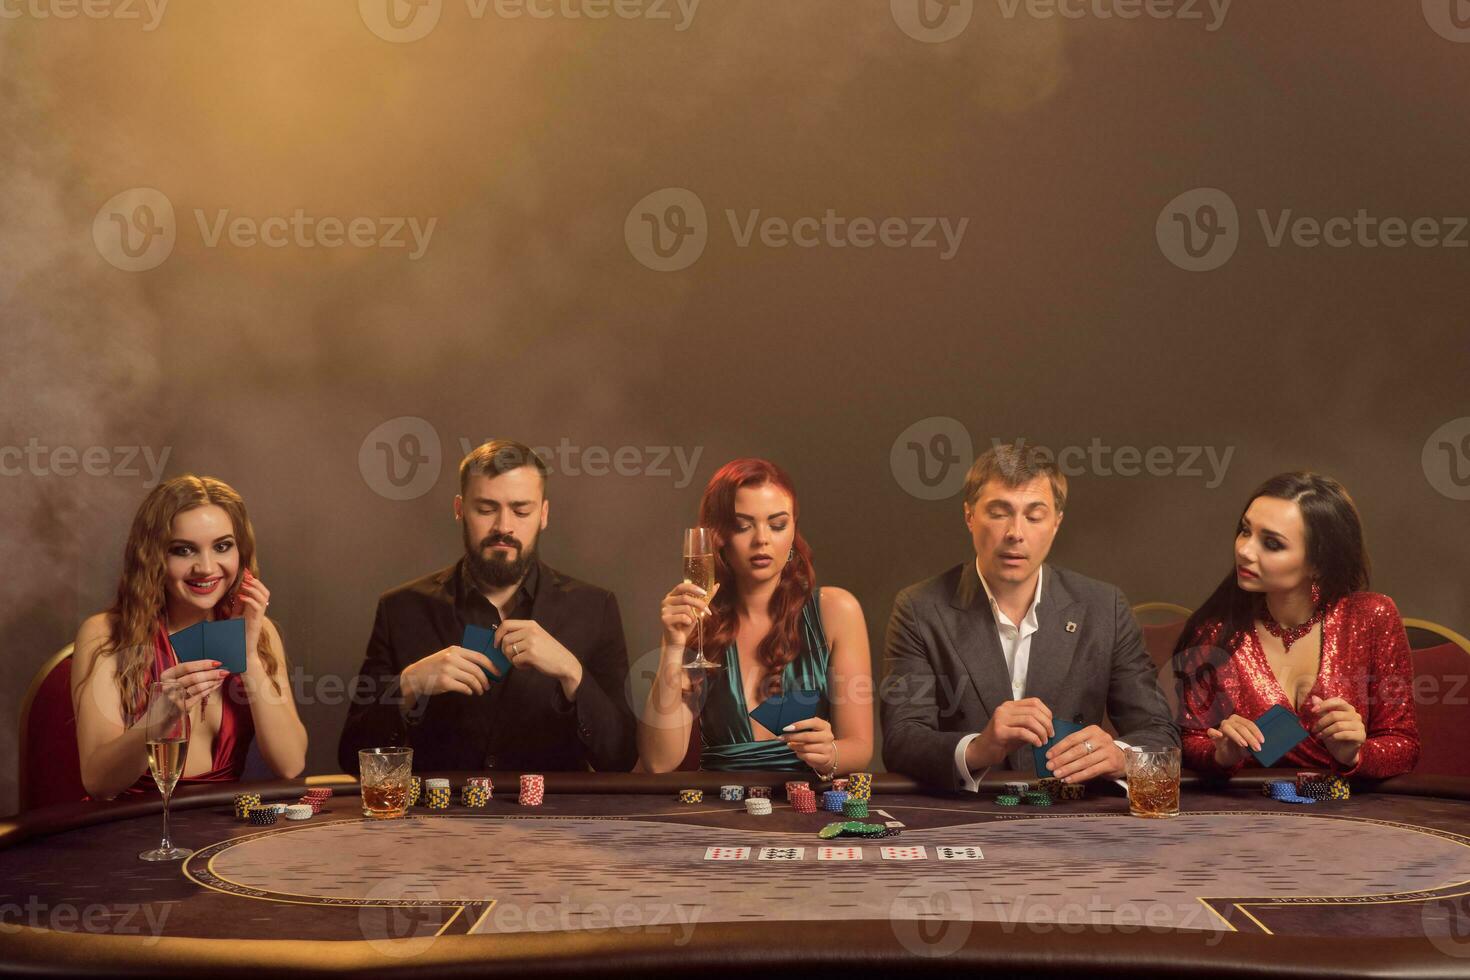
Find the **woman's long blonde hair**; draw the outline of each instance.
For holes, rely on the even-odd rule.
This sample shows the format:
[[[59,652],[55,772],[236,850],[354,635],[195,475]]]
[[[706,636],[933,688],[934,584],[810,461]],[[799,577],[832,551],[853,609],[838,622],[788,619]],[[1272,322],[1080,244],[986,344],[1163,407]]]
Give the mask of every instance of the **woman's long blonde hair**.
[[[242,569],[258,574],[254,531],[239,493],[222,481],[207,476],[183,475],[160,483],[146,496],[134,518],[125,549],[123,567],[114,604],[106,612],[110,632],[108,640],[97,653],[117,657],[116,680],[124,715],[131,719],[145,701],[155,656],[154,636],[166,608],[167,554],[174,519],[184,511],[212,504],[221,507],[231,520]],[[271,648],[268,631],[263,629],[258,641],[259,657],[278,694],[281,686],[276,678],[277,660]]]

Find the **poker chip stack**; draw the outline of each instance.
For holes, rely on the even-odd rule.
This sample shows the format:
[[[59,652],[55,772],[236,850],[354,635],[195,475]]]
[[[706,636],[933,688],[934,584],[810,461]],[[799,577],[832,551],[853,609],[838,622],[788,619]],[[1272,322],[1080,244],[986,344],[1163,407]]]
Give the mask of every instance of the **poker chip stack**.
[[[423,788],[422,779],[418,776],[412,776],[410,782],[407,806],[417,806],[421,797]]]
[[[1007,792],[997,796],[995,800],[997,805],[1009,807],[1015,807],[1020,806],[1026,793],[1015,793]]]
[[[771,788],[764,786],[749,786],[746,791],[746,795],[747,799],[753,798],[770,800],[771,796]]]
[[[543,804],[545,791],[545,781],[544,776],[535,774],[525,774],[520,777],[518,803],[524,806],[539,806]]]
[[[844,791],[830,790],[823,793],[821,797],[821,809],[828,812],[842,813],[845,804],[849,798],[849,794]]]
[[[1037,791],[1046,794],[1054,800],[1060,797],[1063,784],[1059,778],[1053,776],[1041,778],[1037,784]]]
[[[448,779],[442,778],[431,778],[424,781],[424,789],[425,805],[431,809],[447,809],[450,802],[450,783]]]
[[[850,779],[843,777],[845,778],[837,778],[832,781],[832,789],[842,791],[849,791],[850,787]]]
[[[855,772],[850,774],[849,780],[848,793],[851,797],[864,800],[871,800],[872,790],[872,774],[865,772]]]
[[[722,785],[719,791],[721,801],[736,802],[743,800],[745,795],[744,787],[737,785]]]
[[[490,777],[471,777],[466,780],[466,786],[470,786],[482,788],[485,792],[487,800],[492,799],[494,790],[493,781]]]
[[[296,821],[310,819],[316,812],[310,805],[304,804],[288,805],[283,814],[286,819]]]
[[[850,797],[843,802],[842,809],[843,814],[850,819],[861,818],[866,818],[869,814],[868,801],[860,798]]]
[[[257,826],[271,826],[277,822],[277,812],[273,806],[251,806],[248,810],[248,818],[251,824]]]
[[[327,787],[314,787],[307,790],[297,805],[308,807],[313,815],[320,813],[327,799],[331,797],[333,791]]]
[[[1267,781],[1263,787],[1264,792],[1275,801],[1297,804],[1312,803],[1316,802],[1315,798],[1298,793],[1296,783],[1291,780],[1280,779]]]
[[[772,812],[772,801],[767,797],[748,797],[744,800],[747,814],[754,816],[769,816]]]
[[[1058,786],[1054,799],[1064,802],[1074,802],[1082,800],[1085,795],[1085,785],[1081,783],[1063,783]]]
[[[694,804],[702,802],[703,795],[701,790],[695,789],[681,789],[678,795],[679,801],[684,804]]]
[[[815,792],[809,788],[796,789],[790,797],[791,806],[796,812],[805,813],[816,813],[818,808]]]
[[[1028,792],[1022,799],[1025,804],[1030,806],[1047,807],[1051,806],[1053,802],[1050,794],[1046,792],[1038,791],[1034,792]]]
[[[1333,776],[1328,779],[1329,791],[1329,798],[1333,800],[1348,800],[1351,796],[1350,786],[1346,780],[1337,776]]]
[[[1297,793],[1317,801],[1336,800],[1350,799],[1350,789],[1346,781],[1340,777],[1322,772],[1304,771],[1296,773],[1295,788]]]
[[[248,810],[252,807],[261,805],[261,796],[256,793],[243,793],[234,795],[234,805],[235,819],[244,821],[249,817]]]
[[[1030,784],[1025,781],[1010,781],[1005,784],[1005,794],[1018,797],[1022,797],[1031,790]]]
[[[803,781],[787,781],[784,785],[787,800],[791,802],[793,790],[811,790],[810,783]]]
[[[461,786],[461,806],[468,808],[482,809],[488,804],[489,794],[483,785],[467,782]]]

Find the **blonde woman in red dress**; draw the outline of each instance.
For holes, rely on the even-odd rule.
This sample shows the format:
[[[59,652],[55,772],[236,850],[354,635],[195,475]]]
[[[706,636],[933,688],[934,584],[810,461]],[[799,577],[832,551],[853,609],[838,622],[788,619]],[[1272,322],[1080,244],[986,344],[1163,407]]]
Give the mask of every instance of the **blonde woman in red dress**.
[[[122,793],[157,792],[149,773],[142,715],[151,681],[176,681],[185,688],[193,729],[180,784],[239,780],[252,739],[258,741],[264,761],[281,778],[294,778],[304,769],[307,735],[291,697],[281,636],[265,613],[271,595],[258,576],[254,532],[239,494],[218,479],[188,475],[167,480],[153,489],[141,504],[130,529],[115,603],[84,621],[75,642],[72,682],[82,780],[91,798],[109,798]],[[169,636],[206,619],[244,618],[246,639],[246,673],[229,675],[216,660],[179,662]]]
[[[1181,732],[1184,765],[1201,773],[1231,776],[1253,759],[1264,737],[1254,720],[1277,704],[1294,712],[1309,735],[1275,765],[1335,772],[1340,775],[1384,778],[1413,770],[1421,750],[1412,699],[1413,676],[1406,632],[1392,599],[1369,591],[1369,562],[1359,515],[1347,491],[1333,479],[1297,471],[1270,478],[1252,496],[1238,524],[1233,553],[1234,569],[1186,624],[1175,652],[1175,671],[1181,682]]]

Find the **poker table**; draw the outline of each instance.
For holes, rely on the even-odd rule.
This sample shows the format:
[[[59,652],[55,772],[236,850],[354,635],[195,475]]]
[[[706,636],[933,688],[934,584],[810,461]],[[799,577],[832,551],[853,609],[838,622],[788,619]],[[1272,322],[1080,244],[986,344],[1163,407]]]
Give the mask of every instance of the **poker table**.
[[[783,773],[545,774],[546,800],[539,808],[516,804],[517,773],[491,773],[495,796],[483,810],[459,806],[460,773],[447,811],[414,807],[403,820],[366,820],[350,777],[314,778],[335,793],[316,817],[261,827],[235,820],[231,800],[241,785],[186,788],[172,804],[172,839],[196,852],[183,863],[149,864],[135,857],[159,839],[161,802],[146,798],[51,807],[0,823],[0,975],[185,975],[396,973],[415,976],[594,974],[729,975],[778,970],[845,976],[993,968],[1016,974],[1164,976],[1199,970],[1218,976],[1465,976],[1470,973],[1470,780],[1408,776],[1354,789],[1351,799],[1293,806],[1261,795],[1262,780],[1291,774],[1260,771],[1221,787],[1186,776],[1180,817],[1164,820],[1134,819],[1114,784],[1093,785],[1083,801],[1011,808],[994,802],[1008,774],[993,774],[977,795],[932,793],[895,774],[875,776],[869,821],[900,831],[887,839],[821,839],[816,832],[841,815],[797,813],[782,798]],[[718,796],[719,785],[772,786],[773,814],[757,817]],[[250,784],[266,801],[298,799],[303,783]],[[684,786],[705,790],[699,804],[678,801]]]

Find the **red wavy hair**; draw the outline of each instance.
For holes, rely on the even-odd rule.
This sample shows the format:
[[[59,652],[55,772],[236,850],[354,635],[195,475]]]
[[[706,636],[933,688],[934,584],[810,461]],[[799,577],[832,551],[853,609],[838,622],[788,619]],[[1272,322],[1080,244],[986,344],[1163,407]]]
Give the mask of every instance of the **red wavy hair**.
[[[716,541],[716,578],[721,587],[711,605],[710,621],[706,628],[706,645],[715,650],[723,650],[734,641],[738,628],[735,576],[723,553],[724,544],[736,533],[735,499],[739,488],[773,485],[791,497],[795,533],[791,558],[785,565],[778,585],[768,604],[773,626],[757,647],[757,659],[764,669],[763,685],[765,697],[781,693],[781,672],[800,652],[800,622],[803,608],[814,591],[815,577],[811,548],[800,532],[799,505],[793,483],[787,473],[772,462],[757,458],[740,458],[727,463],[712,476],[701,498],[699,524],[714,530]]]

